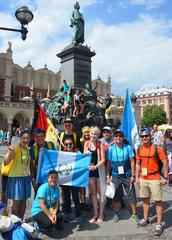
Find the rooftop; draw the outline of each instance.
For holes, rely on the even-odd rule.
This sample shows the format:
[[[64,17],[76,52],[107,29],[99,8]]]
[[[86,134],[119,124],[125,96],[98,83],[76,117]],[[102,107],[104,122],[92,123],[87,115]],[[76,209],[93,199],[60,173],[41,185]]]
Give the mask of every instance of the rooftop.
[[[137,91],[136,94],[138,96],[143,95],[156,94],[160,93],[163,94],[167,94],[172,93],[172,88],[168,87],[156,87],[158,88],[150,89],[145,89]]]

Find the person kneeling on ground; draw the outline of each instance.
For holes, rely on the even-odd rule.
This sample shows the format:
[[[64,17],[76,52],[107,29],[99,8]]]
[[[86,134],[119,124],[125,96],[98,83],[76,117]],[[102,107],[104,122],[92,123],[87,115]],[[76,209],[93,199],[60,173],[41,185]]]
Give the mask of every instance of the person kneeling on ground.
[[[32,211],[31,209],[33,219],[37,222],[38,226],[44,234],[49,234],[53,233],[55,229],[63,229],[62,220],[63,219],[61,213],[57,210],[59,209],[60,191],[58,185],[58,172],[54,170],[50,170],[48,174],[48,182],[42,184],[38,190],[35,200],[33,202],[32,207]]]

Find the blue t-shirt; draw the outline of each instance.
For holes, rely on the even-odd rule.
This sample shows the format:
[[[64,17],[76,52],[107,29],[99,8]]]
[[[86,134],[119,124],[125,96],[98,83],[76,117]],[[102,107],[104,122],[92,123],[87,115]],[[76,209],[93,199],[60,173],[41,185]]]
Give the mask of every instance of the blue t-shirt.
[[[52,187],[51,189],[48,183],[43,183],[39,188],[36,197],[33,202],[31,211],[32,215],[33,216],[37,214],[42,211],[43,211],[41,207],[40,206],[40,198],[44,199],[45,203],[45,204],[47,208],[54,207],[58,199],[59,201],[60,197],[60,191],[58,186],[55,186],[52,190]]]
[[[103,138],[99,139],[99,141],[103,142],[101,143],[109,144],[114,140],[112,136],[111,138],[110,138],[106,140]]]
[[[114,144],[110,146],[107,152],[107,160],[109,160],[111,162],[112,176],[125,177],[131,177],[131,169],[130,158],[134,157],[134,154],[132,149],[130,145],[125,145],[124,143],[123,147],[119,147],[115,144]],[[125,174],[120,174],[119,171],[119,167],[123,167],[124,173]]]

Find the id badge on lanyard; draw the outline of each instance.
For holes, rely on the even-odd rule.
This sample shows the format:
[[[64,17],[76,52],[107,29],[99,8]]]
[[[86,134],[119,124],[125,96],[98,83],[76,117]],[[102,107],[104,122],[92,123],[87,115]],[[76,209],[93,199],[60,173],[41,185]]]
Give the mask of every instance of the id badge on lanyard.
[[[143,167],[141,170],[142,174],[142,176],[147,176],[148,174],[147,168]]]
[[[118,174],[124,174],[124,167],[122,166],[118,166]]]

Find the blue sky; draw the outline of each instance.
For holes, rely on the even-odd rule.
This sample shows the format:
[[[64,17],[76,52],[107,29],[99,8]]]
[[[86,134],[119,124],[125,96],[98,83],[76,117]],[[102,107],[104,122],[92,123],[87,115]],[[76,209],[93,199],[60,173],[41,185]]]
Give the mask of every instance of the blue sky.
[[[131,90],[137,91],[141,88],[151,88],[159,86],[172,86],[172,13],[172,0],[80,0],[81,11],[85,19],[85,44],[89,45],[96,52],[96,56],[92,60],[92,78],[95,79],[98,73],[105,82],[109,73],[112,80],[112,92],[116,95],[124,95],[127,87]],[[13,56],[14,62],[23,67],[27,65],[28,61],[31,61],[32,66],[36,69],[42,68],[46,62],[49,69],[57,72],[60,67],[60,61],[56,56],[63,48],[71,43],[72,31],[69,26],[70,24],[70,17],[75,1],[73,0],[8,0],[0,0],[0,17],[1,21],[0,26],[7,27],[20,27],[14,15],[16,9],[23,5],[27,5],[34,13],[34,20],[29,24],[28,28],[29,32],[26,41],[22,41],[18,33],[10,32],[0,31],[0,52],[6,52],[8,40],[12,42]]]

